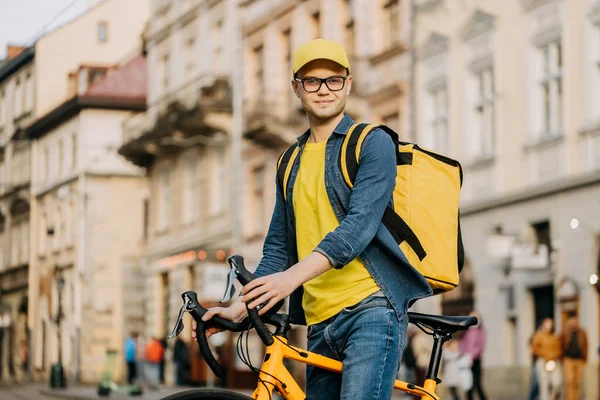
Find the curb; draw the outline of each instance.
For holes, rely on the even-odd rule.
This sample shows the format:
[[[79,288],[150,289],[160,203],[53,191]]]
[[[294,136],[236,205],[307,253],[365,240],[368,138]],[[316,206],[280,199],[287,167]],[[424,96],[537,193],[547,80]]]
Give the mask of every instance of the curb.
[[[40,389],[39,392],[40,394],[45,396],[52,397],[60,399],[79,400],[84,400],[97,399],[97,395],[92,397],[78,394],[70,393],[69,394],[68,389]]]

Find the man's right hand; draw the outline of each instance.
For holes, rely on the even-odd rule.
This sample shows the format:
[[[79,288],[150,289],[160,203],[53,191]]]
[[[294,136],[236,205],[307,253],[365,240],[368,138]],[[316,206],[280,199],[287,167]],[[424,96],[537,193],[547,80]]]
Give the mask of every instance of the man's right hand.
[[[246,305],[240,301],[238,296],[229,307],[214,307],[209,309],[204,315],[202,319],[204,321],[210,320],[214,315],[218,315],[224,318],[237,323],[241,322],[247,315]],[[211,328],[206,330],[206,336],[208,340],[212,335],[222,331],[222,329],[216,328]],[[192,323],[192,338],[196,339],[197,322],[193,318]]]

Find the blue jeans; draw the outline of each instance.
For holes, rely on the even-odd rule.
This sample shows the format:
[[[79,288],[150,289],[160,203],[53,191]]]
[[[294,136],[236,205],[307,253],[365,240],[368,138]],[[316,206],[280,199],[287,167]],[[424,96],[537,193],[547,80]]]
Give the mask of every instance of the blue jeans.
[[[343,372],[340,374],[309,366],[307,368],[307,400],[334,400],[339,399],[358,400],[363,399],[376,400],[381,399],[389,400],[392,395],[393,385],[399,366],[402,350],[405,344],[408,319],[405,313],[399,321],[394,310],[385,297],[375,297],[371,296],[351,307],[346,308],[337,315],[321,323],[309,326],[307,334],[308,350],[343,362]]]

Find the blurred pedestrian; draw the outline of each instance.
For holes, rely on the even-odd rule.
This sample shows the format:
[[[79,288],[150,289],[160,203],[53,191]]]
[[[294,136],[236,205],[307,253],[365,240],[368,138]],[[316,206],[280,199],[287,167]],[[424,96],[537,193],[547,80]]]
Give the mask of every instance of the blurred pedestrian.
[[[173,353],[173,358],[175,369],[175,383],[179,386],[183,385],[187,385],[189,381],[190,361],[190,357],[189,350],[186,343],[182,339],[178,337],[175,343]]]
[[[459,387],[461,387],[461,377],[459,367],[459,361],[461,357],[459,346],[459,342],[452,340],[445,343],[445,348],[443,352],[444,369],[443,370],[443,381],[450,389],[453,400],[461,400],[458,391]]]
[[[163,349],[163,354],[162,358],[160,362],[159,373],[159,381],[161,384],[165,384],[165,354],[168,348],[168,344],[166,338],[163,337],[163,338],[158,341],[161,345]]]
[[[157,338],[153,337],[149,341],[146,346],[146,360],[145,367],[147,382],[150,389],[158,389],[160,382],[160,364],[164,357],[164,349],[160,342]]]
[[[474,316],[478,318],[478,324],[468,329],[460,342],[460,350],[463,355],[468,355],[472,362],[471,368],[473,380],[473,386],[467,393],[467,400],[473,400],[473,393],[476,391],[480,400],[486,400],[486,396],[482,384],[482,358],[486,342],[486,334],[481,317],[476,311],[472,311],[469,315]]]
[[[553,333],[553,319],[547,318],[542,321],[542,327],[535,335],[532,343],[533,353],[537,358],[536,365],[536,369],[539,385],[540,400],[556,399],[560,392],[561,378],[560,367],[559,363],[562,356],[562,352],[561,343],[559,337]]]
[[[542,324],[543,323],[539,323],[536,330],[530,338],[529,343],[531,351],[532,363],[530,381],[530,385],[529,400],[534,400],[538,398],[539,394],[539,384],[536,367],[536,362],[537,358],[533,351],[533,339],[537,333],[541,330]]]
[[[576,313],[570,312],[565,327],[560,336],[563,353],[563,362],[566,391],[566,400],[579,400],[581,392],[581,384],[584,367],[587,361],[588,345],[587,334],[580,325]]]
[[[125,358],[127,365],[127,382],[131,385],[137,377],[136,352],[136,341],[138,336],[137,332],[133,332],[126,340],[124,346],[124,350]]]

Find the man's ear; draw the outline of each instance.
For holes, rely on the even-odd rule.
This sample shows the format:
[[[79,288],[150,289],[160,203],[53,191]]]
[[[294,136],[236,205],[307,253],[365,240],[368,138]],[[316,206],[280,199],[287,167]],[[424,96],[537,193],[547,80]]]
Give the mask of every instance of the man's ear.
[[[293,80],[291,81],[293,90],[295,94],[298,98],[300,98],[299,89],[299,85],[297,81]]]
[[[352,83],[352,76],[350,75],[348,75],[348,77],[346,81],[346,85],[347,95],[349,95],[351,91]]]

